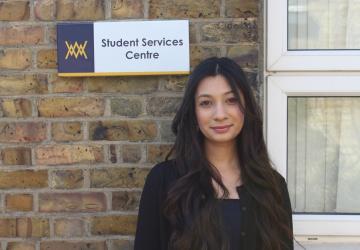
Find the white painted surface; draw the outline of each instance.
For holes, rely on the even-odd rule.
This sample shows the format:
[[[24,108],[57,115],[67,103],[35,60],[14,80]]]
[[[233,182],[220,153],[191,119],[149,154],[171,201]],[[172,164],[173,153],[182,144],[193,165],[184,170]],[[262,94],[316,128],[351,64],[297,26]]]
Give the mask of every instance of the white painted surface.
[[[180,72],[189,71],[189,20],[172,20],[170,21],[133,21],[111,22],[94,22],[94,46],[95,68],[95,73],[114,72]],[[151,58],[137,59],[134,58],[135,53],[142,53],[151,54]],[[112,43],[116,43],[115,48],[107,45]],[[124,41],[128,41],[128,46],[124,46]],[[153,57],[157,52],[158,58]]]
[[[330,71],[334,70],[341,71],[349,71],[360,70],[360,50],[308,50],[288,51],[287,41],[288,35],[287,22],[287,0],[267,0],[267,16],[266,20],[267,30],[266,38],[267,36],[267,58],[266,62],[268,71]]]
[[[277,133],[284,135],[281,131],[283,124],[287,120],[282,120],[285,114],[277,114],[278,111],[283,112],[284,106],[280,107],[271,114],[267,112],[269,104],[270,92],[273,91],[277,92],[279,98],[278,102],[283,103],[283,95],[288,95],[282,90],[268,90],[272,76],[281,77],[290,77],[294,79],[305,77],[310,77],[316,80],[316,76],[322,77],[327,76],[328,78],[337,77],[342,78],[346,76],[355,77],[359,77],[360,63],[360,51],[353,50],[349,51],[290,51],[287,50],[287,0],[268,0],[264,2],[264,31],[263,36],[265,40],[264,45],[265,55],[263,63],[265,64],[264,75],[269,81],[264,86],[265,90],[264,103],[264,109],[265,133],[267,140],[269,137],[269,128],[277,130]],[[300,247],[296,242],[294,245],[296,250],[308,249],[313,250],[360,250],[360,236],[351,236],[323,235],[319,236],[315,234],[311,235],[307,234],[299,235],[295,230],[295,237],[305,248]],[[338,82],[338,86],[329,87],[330,93],[322,88],[323,95],[336,96],[337,88],[342,89],[347,82]],[[269,147],[269,150],[273,150],[278,152],[275,157],[282,160],[285,153],[279,150]],[[276,120],[276,116],[279,120],[277,122],[280,127],[274,127],[268,123]],[[283,136],[279,138],[274,137],[274,139],[283,144],[284,140]],[[311,231],[313,227],[309,226],[303,228],[304,232]],[[339,91],[344,95],[352,95],[351,89],[349,92]],[[286,169],[282,168],[281,172],[286,175]],[[296,89],[297,82],[291,82]],[[310,91],[306,91],[307,95],[311,95],[311,87]],[[276,102],[276,98],[272,98],[271,102]],[[346,71],[346,75],[342,71]]]
[[[360,250],[360,243],[320,243],[304,242],[300,242],[300,244],[296,243],[294,245],[294,250],[305,250],[303,249],[310,250]]]
[[[360,96],[360,74],[356,75],[335,75],[331,76],[324,74],[322,75],[313,75],[289,76],[281,75],[268,77],[267,86],[268,91],[267,100],[267,144],[270,156],[272,161],[282,175],[287,179],[287,96]],[[306,215],[293,215],[294,235],[313,235],[356,236],[360,237],[360,215],[327,215],[310,214]]]

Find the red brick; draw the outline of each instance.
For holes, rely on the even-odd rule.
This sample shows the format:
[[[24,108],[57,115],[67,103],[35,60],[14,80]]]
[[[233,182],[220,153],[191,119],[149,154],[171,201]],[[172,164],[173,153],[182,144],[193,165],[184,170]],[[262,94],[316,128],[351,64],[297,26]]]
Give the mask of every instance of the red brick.
[[[92,218],[91,227],[91,233],[94,235],[118,235],[116,234],[125,235],[133,235],[135,232],[136,228],[137,216],[133,215],[121,215],[119,216],[108,216],[98,217]]]
[[[44,165],[72,164],[79,163],[92,163],[103,162],[103,148],[100,146],[73,145],[61,145],[57,145],[45,146],[40,146],[35,150],[37,164]]]
[[[19,70],[23,70],[28,68],[31,64],[31,51],[28,49],[18,49],[10,48],[12,49],[8,49],[0,50],[0,69]]]
[[[165,160],[166,155],[170,152],[170,150],[172,147],[172,145],[162,144],[160,145],[148,145],[147,150],[147,161],[153,163],[157,163]]]
[[[24,238],[37,237],[48,237],[50,232],[49,223],[48,219],[42,218],[4,218],[0,220],[0,237],[20,237]],[[17,247],[12,249],[18,249]]]
[[[3,114],[3,117],[30,117],[32,114],[32,105],[30,100],[22,98],[17,98],[19,99],[5,99],[0,101],[0,112],[4,113]]]
[[[57,75],[53,74],[49,77],[49,81],[52,85],[52,89],[53,93],[78,93],[84,91],[84,80],[83,78],[69,77],[58,77]]]
[[[47,31],[47,41],[50,43],[48,44],[56,45],[57,41],[57,33],[56,26],[48,26]]]
[[[83,139],[83,135],[80,122],[72,122],[64,123],[61,122],[57,123],[53,123],[51,128],[52,130],[52,138],[56,141],[79,141]]]
[[[245,18],[258,17],[259,7],[259,0],[225,0],[225,15],[226,17],[237,18]]]
[[[155,97],[150,97],[147,101],[147,103],[146,112],[150,115],[158,117],[163,116],[168,116],[173,117],[176,113],[179,107],[182,100],[182,98],[176,97],[168,97],[159,96]]]
[[[51,186],[52,188],[63,189],[68,189],[81,188],[83,185],[84,179],[83,174],[81,169],[73,169],[71,170],[58,170],[54,171],[52,177]]]
[[[113,188],[117,187],[126,188],[139,188],[143,187],[145,178],[147,175],[149,170],[140,168],[104,168],[102,169],[94,169],[90,171],[90,175],[91,187],[98,188]]]
[[[56,49],[42,49],[37,52],[37,66],[38,68],[53,69],[57,68],[57,53]]]
[[[16,221],[16,236],[25,238],[36,237],[47,237],[50,235],[50,231],[49,220],[46,218],[17,218]]]
[[[0,76],[0,95],[16,95],[43,94],[48,93],[48,89],[46,81],[43,75],[6,75],[4,76]]]
[[[44,241],[40,243],[40,250],[62,250],[66,249],[71,250],[108,250],[106,246],[106,245],[105,241],[76,241],[69,242],[63,241]]]
[[[39,211],[42,212],[97,212],[106,210],[106,199],[104,193],[97,193],[43,193],[39,195]]]
[[[8,242],[6,250],[35,250],[35,242]]]
[[[125,141],[150,141],[154,140],[157,134],[157,126],[155,122],[151,120],[123,120],[119,121],[106,121],[94,122],[90,123],[89,130],[90,135],[89,137],[93,140]]]
[[[30,9],[29,5],[29,1],[4,0],[6,1],[4,1],[0,2],[0,21],[18,21],[25,20],[29,19]]]
[[[141,193],[139,192],[120,191],[118,192],[113,192],[112,197],[112,209],[115,210],[135,210],[138,208],[140,200]]]
[[[232,59],[236,62],[243,68],[245,68],[256,69],[258,65],[258,50],[257,46],[248,46],[242,45],[240,46],[235,46],[228,48],[227,56]]]
[[[123,145],[122,148],[122,152],[121,150],[123,162],[130,163],[135,163],[140,161],[141,159],[141,149],[140,145]]]
[[[142,18],[144,15],[143,11],[144,13],[143,1],[141,0],[112,0],[111,2],[112,16],[113,19],[120,18]]]
[[[216,47],[204,46],[191,46],[190,49],[190,63],[191,67],[195,67],[198,64],[203,60],[207,58],[216,56],[220,56],[220,48]]]
[[[165,0],[149,0],[149,17],[152,18],[207,18],[220,17],[220,0],[171,0],[173,1]]]
[[[30,194],[8,194],[10,195],[6,195],[6,210],[9,211],[32,211],[33,205],[33,196]]]
[[[43,42],[44,40],[44,28],[39,26],[6,26],[0,28],[0,45],[35,45]]]
[[[258,42],[258,31],[257,20],[251,19],[245,19],[241,21],[227,22],[222,22],[204,23],[201,27],[201,42],[205,42],[228,43],[253,42]]]
[[[110,249],[113,250],[130,250],[134,249],[134,241],[132,240],[110,240]]]
[[[56,218],[54,227],[55,235],[55,236],[60,237],[80,237],[85,235],[85,232],[84,221],[77,219],[72,218],[70,219],[57,219]]]
[[[48,186],[48,174],[46,170],[33,171],[31,170],[22,170],[18,171],[11,171],[13,172],[5,171],[0,171],[0,189],[24,188],[33,188],[31,189],[40,188],[44,188]]]
[[[154,76],[153,77],[147,76],[131,76],[127,77],[98,77],[86,78],[86,84],[87,82],[89,92],[101,92],[112,93],[133,94],[147,94],[156,92],[158,89],[158,77]]]
[[[104,0],[57,0],[57,11],[56,16],[57,20],[100,20],[105,18],[105,11],[104,7],[105,5]]]
[[[16,235],[16,219],[12,218],[0,218],[0,237],[15,237]]]
[[[90,116],[102,116],[104,112],[105,107],[105,103],[103,99],[99,98],[81,97],[71,97],[67,98],[61,97],[51,98],[43,99],[39,100],[38,105],[39,116],[46,117],[70,117],[85,116],[83,117]]]
[[[53,20],[55,19],[56,9],[56,0],[35,0],[34,5],[34,9],[35,17],[40,20],[47,20],[45,21]]]
[[[20,147],[18,148],[6,148],[1,151],[1,155],[3,164],[8,165],[30,165],[32,164],[31,155],[31,149],[29,148]]]
[[[188,76],[163,76],[161,79],[164,84],[165,89],[167,90],[181,92],[183,91],[188,79]]]
[[[0,142],[40,142],[46,139],[46,123],[26,122],[20,122],[18,123],[0,123]]]

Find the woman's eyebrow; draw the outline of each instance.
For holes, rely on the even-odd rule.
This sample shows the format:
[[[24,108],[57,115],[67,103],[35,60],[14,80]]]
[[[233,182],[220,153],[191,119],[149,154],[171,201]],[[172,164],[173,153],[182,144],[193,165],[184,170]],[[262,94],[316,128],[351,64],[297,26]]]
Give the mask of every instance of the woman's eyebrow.
[[[233,94],[234,94],[234,91],[230,90],[230,91],[224,93],[224,95]]]
[[[204,97],[212,97],[212,95],[208,94],[201,94],[197,96],[197,98]],[[222,94],[223,95],[233,94],[235,93],[231,90],[229,91],[228,91]]]
[[[211,95],[207,94],[201,94],[197,96],[197,98],[204,97],[211,97]]]

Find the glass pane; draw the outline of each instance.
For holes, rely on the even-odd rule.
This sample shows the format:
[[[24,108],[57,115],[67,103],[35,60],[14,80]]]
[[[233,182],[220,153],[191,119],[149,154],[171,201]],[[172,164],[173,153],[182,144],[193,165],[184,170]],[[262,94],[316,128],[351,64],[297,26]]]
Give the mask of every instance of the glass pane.
[[[360,0],[288,0],[288,50],[325,49],[360,49]]]
[[[345,213],[360,213],[360,97],[288,97],[288,182],[291,201],[294,212]]]

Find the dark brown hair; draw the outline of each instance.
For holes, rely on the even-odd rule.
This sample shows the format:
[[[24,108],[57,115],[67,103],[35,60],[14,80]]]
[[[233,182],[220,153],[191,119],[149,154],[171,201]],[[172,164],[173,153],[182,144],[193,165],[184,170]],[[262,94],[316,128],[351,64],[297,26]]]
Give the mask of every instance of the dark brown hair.
[[[179,178],[170,189],[164,204],[164,213],[173,230],[170,238],[169,249],[176,250],[228,250],[228,242],[222,226],[217,209],[216,193],[212,185],[212,178],[216,181],[224,191],[224,196],[227,197],[229,193],[222,182],[218,171],[206,158],[203,147],[204,137],[198,129],[195,111],[195,94],[201,80],[207,77],[219,75],[224,76],[235,95],[240,101],[239,91],[243,94],[245,106],[240,108],[244,111],[244,125],[236,140],[238,157],[240,162],[242,182],[253,199],[256,208],[254,225],[258,234],[257,238],[260,240],[261,249],[272,250],[280,250],[285,248],[284,235],[292,239],[292,233],[289,227],[289,216],[281,204],[283,204],[279,182],[271,165],[263,137],[263,128],[262,115],[243,71],[235,62],[227,58],[209,58],[198,65],[190,76],[181,105],[173,120],[172,129],[176,137],[175,143],[167,158],[173,157]]]

